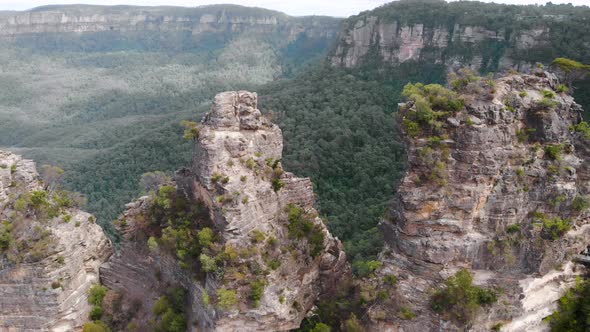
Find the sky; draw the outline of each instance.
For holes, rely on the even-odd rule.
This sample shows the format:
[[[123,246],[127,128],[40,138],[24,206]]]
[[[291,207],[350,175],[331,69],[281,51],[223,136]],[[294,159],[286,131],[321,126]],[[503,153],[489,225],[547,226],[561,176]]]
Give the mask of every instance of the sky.
[[[110,0],[0,0],[0,10],[24,10],[39,6],[50,4],[66,4],[79,3],[109,5],[125,4],[136,5],[172,5],[192,7],[201,5],[221,3],[229,3],[266,8],[281,11],[293,16],[312,15],[327,15],[332,16],[345,17],[356,14],[362,11],[372,9],[378,6],[391,1],[392,0],[220,0]],[[515,4],[544,4],[548,0],[482,0],[486,2],[491,2]],[[560,3],[571,3],[575,5],[590,5],[590,0],[552,0],[551,2],[555,4]]]

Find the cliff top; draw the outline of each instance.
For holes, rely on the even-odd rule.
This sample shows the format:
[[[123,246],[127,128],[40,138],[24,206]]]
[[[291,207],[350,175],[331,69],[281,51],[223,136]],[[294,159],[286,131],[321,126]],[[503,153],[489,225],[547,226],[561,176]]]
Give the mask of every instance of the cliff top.
[[[218,15],[224,15],[227,17],[243,17],[248,16],[252,17],[265,18],[272,17],[284,21],[313,18],[320,19],[324,22],[336,24],[342,20],[339,18],[324,16],[291,16],[282,12],[258,7],[253,7],[230,4],[215,4],[192,7],[172,6],[142,6],[122,5],[110,6],[78,4],[71,5],[51,5],[41,6],[22,11],[0,11],[0,17],[5,16],[12,16],[30,13],[54,13],[58,12],[70,15],[84,15],[88,16],[97,15],[119,15],[123,14],[130,15],[176,16],[193,17],[197,17],[209,14]]]

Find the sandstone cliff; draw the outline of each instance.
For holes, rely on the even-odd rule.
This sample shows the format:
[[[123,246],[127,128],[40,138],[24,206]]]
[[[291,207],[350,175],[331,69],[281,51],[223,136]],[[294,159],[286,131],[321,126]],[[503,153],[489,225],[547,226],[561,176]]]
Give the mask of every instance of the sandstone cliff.
[[[123,40],[127,38],[143,40],[150,32],[168,36],[169,40],[158,42],[166,45],[185,49],[198,46],[205,47],[214,40],[226,38],[247,31],[250,35],[258,33],[275,33],[281,37],[276,40],[283,46],[303,37],[309,40],[332,39],[337,35],[340,19],[325,17],[291,17],[282,13],[259,8],[253,8],[231,5],[214,5],[189,8],[177,7],[154,7],[70,5],[72,6],[45,6],[22,12],[0,12],[0,37],[15,39],[37,35],[46,37],[57,34],[105,33],[110,36],[112,46],[117,44],[112,38]],[[115,38],[116,35],[125,35],[125,38]],[[148,43],[154,47],[153,41],[144,40]],[[95,42],[101,42],[95,38]]]
[[[142,295],[142,309],[131,319],[138,324],[145,324],[150,317],[153,302],[168,286],[182,286],[189,294],[184,311],[190,330],[221,331],[276,331],[296,328],[319,295],[349,273],[345,255],[339,241],[331,236],[313,208],[314,198],[311,181],[284,171],[280,163],[283,145],[281,130],[264,117],[257,108],[257,94],[242,91],[221,93],[216,96],[211,110],[193,132],[196,136],[193,166],[177,171],[173,193],[166,196],[176,205],[181,197],[186,200],[185,208],[197,207],[198,213],[190,215],[187,226],[178,226],[177,220],[169,219],[162,224],[154,220],[154,210],[163,194],[162,189],[131,204],[119,223],[124,235],[121,252],[101,268],[103,283],[113,290],[124,294],[129,301]],[[210,227],[215,233],[213,243],[198,242],[192,255],[189,248],[187,257],[178,254],[178,243],[172,246],[176,254],[165,241],[171,227],[178,231],[182,228],[200,239]],[[151,236],[159,245],[156,251],[153,239],[150,251],[147,244]]]
[[[391,309],[391,305],[375,306],[369,310],[377,328],[384,331],[424,331],[455,330],[488,331],[494,326],[504,331],[542,331],[549,327],[541,320],[555,310],[557,299],[574,280],[580,269],[570,262],[572,256],[584,250],[590,241],[587,207],[589,178],[588,167],[588,134],[580,134],[581,107],[568,95],[554,90],[562,89],[553,75],[537,71],[537,76],[517,74],[486,82],[488,88],[476,87],[459,95],[465,100],[465,106],[456,112],[447,115],[430,136],[415,132],[406,124],[407,143],[409,160],[408,170],[382,224],[386,240],[386,248],[382,254],[383,267],[378,274],[382,277],[392,275],[397,276],[396,303],[417,314],[417,319],[407,315],[395,322],[387,322],[383,313]],[[475,284],[497,290],[498,300],[478,311],[474,319],[462,324],[432,310],[432,294],[444,281],[462,268],[470,269]],[[417,104],[411,102],[400,105],[403,122],[417,114]],[[445,309],[453,310],[449,303]]]
[[[46,187],[39,179],[34,163],[8,152],[0,151],[0,331],[71,331],[81,327],[88,318],[90,307],[87,300],[87,291],[91,285],[99,282],[98,269],[111,253],[110,243],[98,225],[94,223],[94,217],[72,206],[67,193],[54,191],[53,196],[48,194]]]
[[[565,56],[581,60],[588,44],[583,33],[588,27],[582,15],[587,15],[587,8],[579,7],[577,12],[571,7],[565,11],[555,10],[550,6],[539,8],[495,4],[446,2],[442,0],[399,0],[373,10],[351,17],[344,21],[337,45],[333,50],[330,59],[332,65],[350,68],[357,67],[365,63],[379,63],[396,65],[408,62],[419,62],[444,65],[457,68],[469,66],[477,70],[493,72],[510,68],[516,68],[523,72],[530,69],[535,62],[549,62],[558,56]],[[573,41],[581,49],[561,48],[561,41],[575,31],[580,33],[580,39]]]
[[[358,66],[367,58],[371,51],[376,51],[380,60],[388,64],[397,64],[414,61],[423,61],[441,64],[468,66],[476,68],[487,68],[495,62],[502,69],[509,68],[516,65],[510,55],[509,50],[505,50],[495,58],[489,57],[492,55],[478,50],[482,44],[491,43],[510,44],[514,51],[523,51],[548,42],[549,35],[543,28],[521,31],[519,35],[514,35],[507,37],[505,31],[493,31],[480,26],[468,26],[456,24],[451,28],[444,26],[432,26],[428,23],[406,24],[395,21],[389,22],[376,16],[367,16],[356,19],[352,28],[341,32],[340,40],[331,58],[332,64],[349,68]],[[454,55],[455,50],[469,48],[473,49],[469,57],[458,54]],[[519,65],[528,65],[526,62]]]

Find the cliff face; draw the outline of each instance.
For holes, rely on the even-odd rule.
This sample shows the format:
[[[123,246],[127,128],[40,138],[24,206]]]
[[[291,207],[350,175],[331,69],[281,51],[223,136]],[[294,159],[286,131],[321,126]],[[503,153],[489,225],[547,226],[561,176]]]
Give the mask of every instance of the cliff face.
[[[263,117],[257,107],[257,94],[242,91],[222,93],[216,96],[211,110],[199,126],[192,168],[178,171],[175,185],[177,194],[202,207],[201,224],[206,224],[215,230],[215,244],[200,249],[201,265],[194,270],[179,267],[174,257],[164,251],[157,254],[148,250],[144,240],[137,240],[140,228],[145,230],[145,216],[154,202],[153,197],[146,197],[133,204],[122,218],[125,222],[125,237],[121,253],[102,268],[103,283],[113,289],[127,293],[155,293],[165,285],[180,284],[190,293],[186,311],[190,330],[202,329],[209,331],[254,331],[287,330],[297,327],[320,294],[331,289],[340,278],[345,278],[349,272],[342,246],[339,241],[331,236],[313,208],[314,198],[310,179],[296,177],[283,170],[280,161],[282,154],[282,135],[280,129]],[[203,255],[215,256],[217,267],[207,269],[203,263]],[[149,295],[143,307],[148,309],[151,305]],[[224,301],[223,293],[236,301]],[[162,271],[157,279],[151,271]],[[148,318],[149,312],[138,314]],[[193,277],[197,270],[198,278]]]
[[[480,90],[463,94],[466,106],[442,122],[440,139],[420,137],[408,138],[409,166],[387,216],[382,222],[386,243],[382,258],[384,266],[379,275],[394,275],[398,277],[397,291],[400,301],[416,312],[418,318],[390,324],[385,322],[376,323],[381,329],[394,331],[461,330],[456,322],[448,321],[431,310],[431,294],[450,276],[462,268],[470,269],[475,284],[500,289],[498,302],[480,311],[469,325],[472,331],[488,331],[496,324],[503,326],[501,331],[534,331],[548,329],[541,320],[555,309],[557,300],[579,271],[569,262],[573,255],[583,251],[590,241],[590,230],[586,208],[588,189],[588,141],[571,127],[580,121],[580,108],[569,95],[555,92],[557,81],[551,74],[538,72],[537,76],[513,75],[496,80],[487,92]],[[402,117],[406,118],[417,110],[412,102],[400,105]],[[557,224],[568,225],[559,231]],[[372,314],[383,309],[376,306]]]
[[[192,8],[172,7],[95,6],[73,5],[71,6],[46,6],[22,12],[5,12],[0,15],[0,37],[16,39],[34,35],[43,35],[47,36],[66,33],[106,33],[112,36],[117,35],[136,36],[132,38],[141,38],[141,34],[153,33],[165,35],[176,35],[185,45],[176,45],[184,49],[195,46],[200,42],[206,44],[217,38],[223,38],[244,32],[251,34],[262,33],[274,33],[281,36],[278,40],[285,45],[303,37],[313,40],[332,39],[337,35],[339,19],[324,17],[304,17],[300,18],[290,17],[282,13],[263,9],[228,5],[215,5]],[[174,42],[174,39],[160,42],[165,44]]]
[[[510,34],[504,29],[496,31],[480,26],[473,26],[456,24],[450,28],[446,26],[433,26],[427,22],[415,24],[402,23],[396,21],[390,22],[379,17],[370,15],[357,18],[351,23],[352,27],[341,32],[338,44],[331,57],[331,63],[336,66],[351,68],[356,67],[372,56],[387,64],[397,64],[414,61],[421,61],[452,66],[470,66],[474,68],[506,69],[512,67],[517,67],[521,70],[531,67],[526,61],[519,61],[514,59],[514,54],[523,52],[549,43],[549,29],[542,27],[531,29],[526,29]],[[494,45],[500,49],[499,53],[489,48],[485,48],[485,44]],[[471,51],[461,53],[467,48]]]
[[[7,152],[0,151],[0,219],[2,223],[0,227],[0,331],[73,331],[87,321],[90,308],[87,299],[87,291],[92,284],[98,283],[98,269],[111,253],[110,243],[91,215],[62,203],[56,211],[50,212],[56,202],[50,197],[41,199],[42,193],[46,193],[44,185],[40,181],[33,162]]]

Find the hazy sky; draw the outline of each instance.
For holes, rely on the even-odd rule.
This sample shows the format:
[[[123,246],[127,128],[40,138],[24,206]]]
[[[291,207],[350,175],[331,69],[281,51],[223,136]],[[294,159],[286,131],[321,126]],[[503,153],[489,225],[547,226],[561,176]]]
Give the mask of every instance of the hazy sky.
[[[291,15],[315,15],[348,16],[352,15],[364,10],[371,9],[380,5],[392,1],[390,0],[224,0],[219,1],[217,0],[0,0],[0,10],[23,10],[38,6],[49,4],[83,3],[109,5],[122,4],[145,5],[164,5],[195,6],[218,3],[232,3],[250,6],[254,6],[277,10],[284,12]],[[482,0],[488,2],[494,2],[516,4],[544,4],[548,0]],[[571,3],[577,5],[590,5],[590,0],[552,0],[553,3]]]

